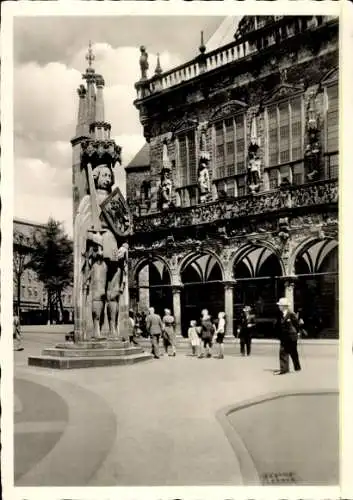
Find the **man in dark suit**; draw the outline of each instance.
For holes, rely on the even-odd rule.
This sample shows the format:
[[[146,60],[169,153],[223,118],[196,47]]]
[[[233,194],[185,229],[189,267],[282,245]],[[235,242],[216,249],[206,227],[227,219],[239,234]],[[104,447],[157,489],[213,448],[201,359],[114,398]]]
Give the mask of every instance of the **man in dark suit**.
[[[289,358],[291,356],[295,371],[300,371],[301,369],[297,347],[298,333],[300,327],[296,316],[290,309],[290,305],[287,297],[282,297],[277,303],[280,313],[276,325],[277,334],[280,341],[280,351],[279,355],[280,359],[280,369],[276,374],[280,375],[289,373]]]
[[[152,351],[154,358],[159,359],[159,340],[164,328],[161,317],[156,313],[152,306],[149,310],[149,314],[146,319],[146,325],[147,331],[151,337]]]
[[[240,321],[239,332],[240,343],[241,355],[245,357],[245,347],[246,349],[246,354],[249,356],[251,353],[251,343],[255,325],[255,316],[252,312],[252,310],[250,306],[245,305],[243,309]]]

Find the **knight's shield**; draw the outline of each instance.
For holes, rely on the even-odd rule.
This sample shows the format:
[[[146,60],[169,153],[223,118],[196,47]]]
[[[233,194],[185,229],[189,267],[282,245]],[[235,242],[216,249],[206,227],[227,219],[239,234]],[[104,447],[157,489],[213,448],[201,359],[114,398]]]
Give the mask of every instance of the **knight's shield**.
[[[119,237],[126,237],[132,232],[132,216],[126,201],[118,186],[113,191],[104,201],[101,205],[102,212],[111,230]]]

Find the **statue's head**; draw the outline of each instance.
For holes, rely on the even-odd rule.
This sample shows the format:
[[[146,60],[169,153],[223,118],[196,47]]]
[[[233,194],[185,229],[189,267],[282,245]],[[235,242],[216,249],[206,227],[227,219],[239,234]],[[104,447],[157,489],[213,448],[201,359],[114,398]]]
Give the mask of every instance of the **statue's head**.
[[[96,167],[93,171],[93,176],[95,183],[97,189],[101,189],[110,192],[114,183],[114,175],[111,169],[108,165],[104,164]]]

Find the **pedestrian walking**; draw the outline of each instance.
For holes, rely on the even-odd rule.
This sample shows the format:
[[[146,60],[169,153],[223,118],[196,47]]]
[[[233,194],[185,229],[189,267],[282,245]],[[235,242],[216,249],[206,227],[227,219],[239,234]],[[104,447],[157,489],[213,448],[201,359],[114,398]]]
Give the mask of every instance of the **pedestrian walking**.
[[[188,330],[188,338],[191,344],[192,353],[192,357],[193,356],[199,355],[200,345],[200,340],[199,333],[197,325],[197,323],[194,319],[190,321],[190,326]]]
[[[141,335],[145,338],[147,338],[149,335],[147,331],[146,320],[147,317],[145,312],[143,310],[140,314],[139,321],[139,327],[141,331]]]
[[[223,360],[224,356],[224,346],[225,328],[226,324],[225,317],[225,313],[221,311],[218,315],[218,322],[217,327],[215,333],[216,343],[218,347],[218,358]]]
[[[176,343],[175,324],[175,320],[171,313],[170,309],[165,309],[163,319],[163,332],[162,336],[166,354],[168,354],[168,347],[170,346],[172,350],[171,356],[174,357],[176,356]]]
[[[13,320],[13,332],[14,350],[19,351],[25,350],[24,349],[22,345],[22,335],[21,331],[20,320],[18,315],[14,315]]]
[[[159,340],[164,328],[162,320],[159,315],[155,313],[155,310],[152,306],[149,310],[149,313],[146,319],[146,325],[147,331],[151,338],[151,342],[152,352],[154,358],[159,359]]]
[[[297,317],[294,312],[290,311],[290,305],[288,299],[285,297],[281,297],[277,303],[280,313],[276,325],[277,334],[280,341],[280,350],[279,354],[280,362],[280,370],[275,373],[279,375],[289,373],[289,357],[291,357],[295,371],[300,371],[301,369],[297,347],[299,328],[299,323]]]
[[[255,326],[255,316],[252,312],[252,307],[245,305],[242,312],[240,321],[240,325],[238,330],[240,342],[240,351],[242,356],[250,356],[251,352],[251,347],[253,334]]]
[[[200,353],[199,358],[205,357],[205,353],[207,358],[211,358],[212,341],[215,330],[214,326],[212,323],[211,318],[207,310],[202,310],[201,326],[201,330],[202,348]]]
[[[139,344],[136,338],[136,326],[135,315],[133,310],[130,310],[129,313],[129,340],[130,344],[134,344],[134,345],[138,346]]]

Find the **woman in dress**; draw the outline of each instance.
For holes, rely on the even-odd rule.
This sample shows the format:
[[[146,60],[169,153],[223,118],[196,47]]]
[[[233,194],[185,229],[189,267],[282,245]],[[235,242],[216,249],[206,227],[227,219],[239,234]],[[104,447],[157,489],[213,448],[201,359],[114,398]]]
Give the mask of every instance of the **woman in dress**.
[[[190,326],[188,330],[188,337],[191,344],[192,352],[192,356],[195,356],[199,354],[200,342],[199,334],[197,326],[196,327],[197,323],[194,319],[190,321]]]
[[[171,313],[170,309],[165,309],[163,319],[162,319],[164,327],[163,336],[163,340],[166,353],[168,353],[168,347],[171,346],[172,350],[171,356],[176,357],[176,345],[175,324],[175,320]]]

